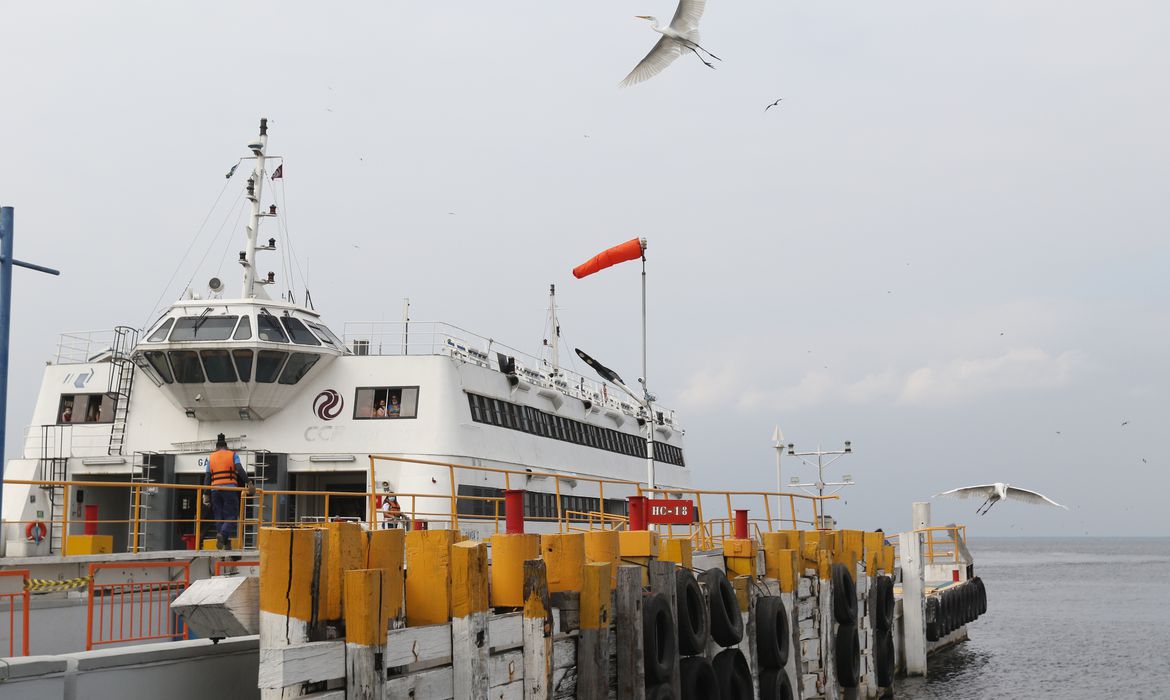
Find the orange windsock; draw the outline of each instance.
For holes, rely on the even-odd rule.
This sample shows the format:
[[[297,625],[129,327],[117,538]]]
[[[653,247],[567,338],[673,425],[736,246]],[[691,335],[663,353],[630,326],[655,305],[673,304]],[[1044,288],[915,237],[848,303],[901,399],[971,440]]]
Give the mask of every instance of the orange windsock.
[[[573,275],[578,279],[582,278],[619,263],[640,258],[645,250],[641,239],[635,238],[600,253],[589,260],[573,269]]]

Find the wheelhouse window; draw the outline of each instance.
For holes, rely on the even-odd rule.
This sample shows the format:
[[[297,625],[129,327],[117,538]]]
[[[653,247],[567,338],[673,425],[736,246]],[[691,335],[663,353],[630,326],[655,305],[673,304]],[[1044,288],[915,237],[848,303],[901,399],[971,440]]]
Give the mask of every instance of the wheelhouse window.
[[[198,316],[182,317],[176,321],[170,338],[171,342],[192,341],[209,341],[226,340],[231,338],[239,317],[237,315],[213,316]]]
[[[309,371],[318,360],[320,356],[316,354],[304,353],[292,353],[281,374],[279,379],[279,383],[289,385],[298,383]]]
[[[174,322],[174,319],[167,318],[148,338],[148,342],[161,342],[166,340],[167,335],[171,328]]]
[[[288,355],[287,352],[262,350],[257,353],[255,380],[260,383],[271,383],[275,382]]]
[[[339,349],[344,348],[344,343],[324,325],[307,321],[306,325],[310,327],[319,337],[327,343]]]
[[[237,349],[232,351],[232,355],[240,380],[248,383],[251,379],[253,359],[253,351],[245,349]]]
[[[202,350],[200,353],[208,381],[214,383],[224,383],[238,381],[230,354],[227,350]]]
[[[169,356],[176,380],[180,383],[204,383],[205,377],[197,353],[193,351],[170,351]]]
[[[169,364],[164,353],[160,351],[147,351],[142,354],[150,365],[159,375],[162,380],[168,384],[173,383],[173,375]]]
[[[313,334],[300,320],[290,316],[285,316],[282,320],[288,334],[296,344],[316,346],[320,346],[321,342]]]
[[[251,324],[248,316],[244,314],[241,318],[238,326],[233,336],[233,340],[248,340],[252,338]]]
[[[287,343],[288,339],[278,319],[274,316],[268,313],[262,313],[257,316],[257,332],[259,339],[263,341]]]
[[[384,419],[413,418],[417,417],[417,408],[419,387],[361,387],[356,390],[354,415],[354,419]]]
[[[56,424],[102,423],[113,423],[116,404],[115,398],[105,394],[62,394],[60,399]]]

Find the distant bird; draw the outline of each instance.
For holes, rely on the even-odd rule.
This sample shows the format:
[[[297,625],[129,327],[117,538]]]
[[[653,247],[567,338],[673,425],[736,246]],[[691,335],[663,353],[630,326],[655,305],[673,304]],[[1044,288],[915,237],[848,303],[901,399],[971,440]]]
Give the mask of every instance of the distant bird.
[[[1067,507],[1060,504],[1037,492],[1012,486],[1001,482],[990,484],[962,487],[935,494],[934,497],[943,496],[952,496],[965,499],[982,495],[986,500],[977,510],[977,514],[984,515],[995,503],[1005,499],[1010,498],[1038,505],[1048,505],[1068,509]]]
[[[647,55],[642,59],[620,84],[621,87],[627,87],[644,81],[656,75],[666,68],[686,50],[692,51],[706,66],[714,69],[714,65],[703,57],[699,50],[714,60],[722,60],[702,47],[699,43],[698,24],[704,10],[706,0],[681,0],[668,27],[660,26],[658,19],[652,16],[636,16],[636,18],[651,21],[651,28],[663,35]]]
[[[1146,459],[1147,458],[1142,458],[1142,462],[1144,463],[1148,463]]]
[[[774,102],[765,107],[765,113],[769,109],[775,106],[779,106],[779,103],[785,98],[779,98]]]
[[[1055,431],[1057,435],[1063,434],[1061,432],[1061,431]]]
[[[1121,423],[1122,428],[1123,427],[1127,425],[1128,425],[1129,421],[1127,420],[1126,420]]]

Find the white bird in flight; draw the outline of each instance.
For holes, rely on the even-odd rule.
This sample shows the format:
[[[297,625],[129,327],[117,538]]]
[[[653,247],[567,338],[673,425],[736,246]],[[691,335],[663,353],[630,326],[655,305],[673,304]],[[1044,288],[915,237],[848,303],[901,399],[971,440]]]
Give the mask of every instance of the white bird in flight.
[[[984,496],[986,500],[977,510],[978,514],[983,515],[997,502],[1010,498],[1033,504],[1054,506],[1068,510],[1068,508],[1037,492],[1013,486],[1000,482],[990,484],[962,487],[939,493],[934,496],[952,496],[964,499],[973,497]]]
[[[655,31],[659,32],[662,36],[647,55],[641,60],[620,84],[621,87],[629,86],[646,80],[658,74],[673,62],[685,50],[692,51],[707,67],[714,68],[713,64],[701,56],[699,50],[716,60],[722,60],[701,46],[698,25],[704,10],[706,0],[681,0],[668,27],[661,27],[657,18],[652,16],[636,16],[636,18],[648,20]]]

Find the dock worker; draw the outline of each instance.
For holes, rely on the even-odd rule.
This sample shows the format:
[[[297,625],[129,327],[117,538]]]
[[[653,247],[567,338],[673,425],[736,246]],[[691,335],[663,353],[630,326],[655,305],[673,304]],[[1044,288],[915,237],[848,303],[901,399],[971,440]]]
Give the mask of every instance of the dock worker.
[[[227,490],[223,487],[247,487],[250,496],[254,492],[254,488],[250,483],[237,454],[228,448],[225,435],[221,432],[217,437],[214,453],[210,455],[204,477],[204,486],[219,487],[203,493],[203,503],[212,507],[212,518],[215,523],[217,550],[231,550],[231,540],[236,534],[240,503],[240,492],[235,490]]]

